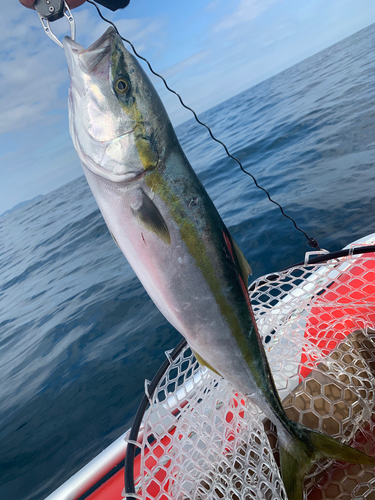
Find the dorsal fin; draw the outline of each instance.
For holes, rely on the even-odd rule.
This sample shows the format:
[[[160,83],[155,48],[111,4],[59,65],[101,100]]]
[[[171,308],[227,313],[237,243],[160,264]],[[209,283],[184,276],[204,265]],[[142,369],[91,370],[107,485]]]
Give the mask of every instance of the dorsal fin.
[[[239,247],[233,238],[233,237],[230,236],[233,248],[235,252],[238,262],[240,269],[240,274],[246,286],[247,284],[249,275],[251,275],[252,271],[250,265]]]

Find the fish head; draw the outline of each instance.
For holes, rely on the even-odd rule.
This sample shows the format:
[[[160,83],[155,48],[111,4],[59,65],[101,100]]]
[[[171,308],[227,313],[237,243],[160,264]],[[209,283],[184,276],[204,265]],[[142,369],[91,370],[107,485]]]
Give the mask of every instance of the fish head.
[[[163,131],[172,128],[168,116],[160,99],[152,84],[137,60],[126,50],[120,37],[112,26],[94,43],[87,50],[67,36],[63,43],[71,79],[69,95],[69,110],[70,132],[82,164],[94,173],[114,182],[128,181],[156,168],[160,158],[166,148]]]

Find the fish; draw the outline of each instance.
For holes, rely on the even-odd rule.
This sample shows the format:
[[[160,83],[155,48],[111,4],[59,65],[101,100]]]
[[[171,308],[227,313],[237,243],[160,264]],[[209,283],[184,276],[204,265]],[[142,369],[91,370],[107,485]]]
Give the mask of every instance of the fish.
[[[70,76],[69,105],[69,126],[72,139],[89,185],[111,234],[153,301],[165,317],[187,340],[199,363],[231,382],[233,386],[251,399],[277,428],[281,462],[281,474],[289,500],[301,500],[303,496],[303,478],[318,458],[325,457],[348,462],[375,465],[374,459],[328,436],[311,430],[288,418],[279,397],[257,327],[248,294],[247,285],[251,269],[244,255],[228,230],[201,182],[183,152],[161,99],[138,61],[127,51],[115,29],[111,27],[87,49],[66,36],[63,42]]]

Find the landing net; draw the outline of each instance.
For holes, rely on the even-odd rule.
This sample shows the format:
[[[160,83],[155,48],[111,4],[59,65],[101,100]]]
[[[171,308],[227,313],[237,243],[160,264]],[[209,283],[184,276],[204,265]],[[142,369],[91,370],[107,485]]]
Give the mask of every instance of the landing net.
[[[260,278],[250,286],[249,295],[275,381],[288,416],[292,419],[336,438],[375,457],[375,254],[371,253],[329,261],[323,264],[299,266],[277,274]],[[277,432],[250,400],[208,369],[200,368],[189,348],[185,348],[170,366],[150,399],[150,406],[143,418],[143,433],[139,436],[140,470],[135,472],[135,494],[132,498],[168,500],[233,499],[275,500],[287,498],[278,468]],[[324,460],[317,463],[305,480],[305,498],[310,500],[335,499],[375,499],[375,471],[368,467]]]

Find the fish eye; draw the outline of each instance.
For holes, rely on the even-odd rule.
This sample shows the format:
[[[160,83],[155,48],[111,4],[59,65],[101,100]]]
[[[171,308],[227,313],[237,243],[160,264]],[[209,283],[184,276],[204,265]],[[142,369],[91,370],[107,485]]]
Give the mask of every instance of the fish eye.
[[[125,78],[121,77],[117,79],[115,83],[115,91],[121,94],[124,94],[128,92],[130,87],[130,85],[128,81]]]

